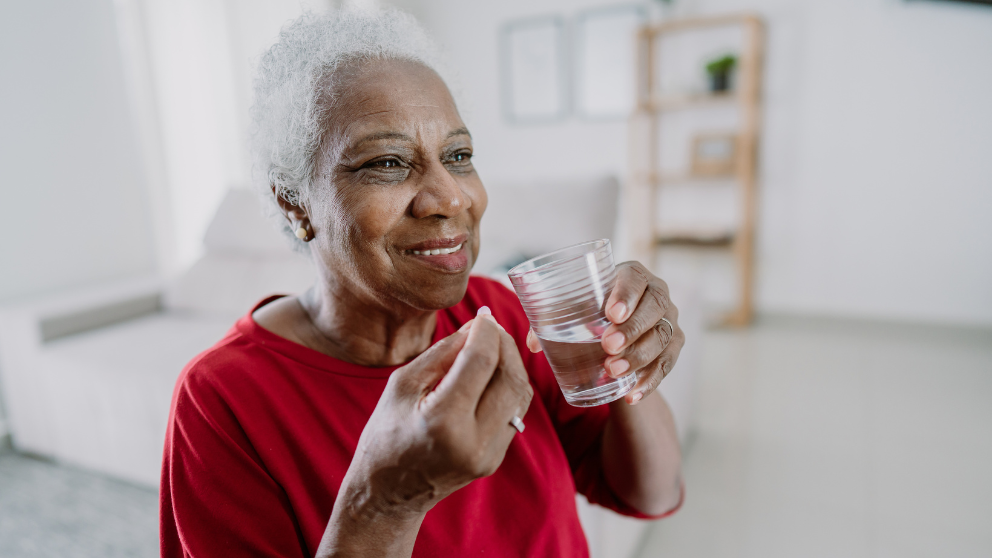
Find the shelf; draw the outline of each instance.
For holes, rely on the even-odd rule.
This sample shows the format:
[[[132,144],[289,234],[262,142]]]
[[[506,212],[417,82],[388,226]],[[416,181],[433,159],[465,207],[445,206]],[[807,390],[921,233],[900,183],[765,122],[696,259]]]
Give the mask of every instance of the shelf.
[[[733,91],[719,94],[709,93],[677,94],[663,95],[647,101],[647,106],[642,108],[654,111],[673,111],[712,106],[732,105],[739,100]]]
[[[685,230],[681,231],[669,231],[658,233],[655,237],[655,245],[672,246],[721,248],[732,246],[735,236],[734,231],[719,230],[698,230],[696,231]]]
[[[638,177],[653,185],[672,184],[681,184],[705,182],[723,182],[737,180],[739,176],[735,173],[714,175],[694,174],[666,174],[648,173]]]
[[[690,18],[665,22],[651,26],[645,30],[650,35],[654,35],[681,32],[694,29],[719,27],[724,26],[731,26],[745,24],[760,24],[760,20],[753,14],[731,14],[720,16],[715,16],[695,18]]]
[[[647,156],[632,157],[629,181],[638,198],[637,207],[632,206],[630,230],[649,265],[655,269],[666,251],[719,251],[716,257],[732,256],[736,278],[738,298],[736,306],[722,321],[726,325],[743,326],[749,323],[753,312],[754,273],[754,232],[756,220],[757,154],[761,136],[761,85],[763,81],[764,26],[759,16],[752,14],[670,20],[641,28],[637,38],[638,52],[637,108],[630,125],[632,145],[642,146]],[[658,86],[669,61],[674,69],[678,60],[658,57],[660,43],[672,35],[717,27],[735,27],[741,30],[743,43],[737,51],[738,69],[733,91],[719,92],[664,91]],[[673,222],[663,222],[659,209],[663,189],[694,191],[699,184],[704,189],[730,182],[739,193],[740,214],[733,229],[723,220],[711,223],[681,220],[689,215],[682,215]],[[700,144],[694,142],[689,150],[689,166],[661,171],[660,154],[669,146],[661,141],[669,129],[678,134],[696,133],[696,141],[733,139],[734,154],[728,155],[709,149],[692,164],[694,153],[703,154]],[[704,122],[682,122],[686,127],[676,126],[681,117],[708,116],[736,114],[739,123],[733,131],[702,134],[697,130]],[[711,170],[713,175],[700,175]]]

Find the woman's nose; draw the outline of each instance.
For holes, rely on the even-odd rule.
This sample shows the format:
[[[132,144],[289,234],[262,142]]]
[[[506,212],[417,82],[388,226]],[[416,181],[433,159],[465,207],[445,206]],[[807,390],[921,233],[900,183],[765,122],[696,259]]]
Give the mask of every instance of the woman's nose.
[[[413,217],[420,218],[435,216],[450,218],[455,216],[471,207],[471,201],[457,181],[443,164],[438,161],[426,168],[420,182],[420,188],[413,200],[411,210]]]

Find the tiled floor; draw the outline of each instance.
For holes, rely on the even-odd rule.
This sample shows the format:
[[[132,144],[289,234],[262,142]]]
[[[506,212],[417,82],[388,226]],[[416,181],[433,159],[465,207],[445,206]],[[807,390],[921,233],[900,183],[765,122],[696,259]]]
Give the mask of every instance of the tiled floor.
[[[814,320],[767,319],[747,331],[719,330],[707,332],[696,433],[686,452],[687,501],[678,515],[652,526],[639,557],[718,558],[992,556],[992,368],[992,331],[928,328]],[[0,557],[157,557],[157,499],[154,491],[6,452],[0,455]]]
[[[686,456],[687,501],[678,515],[652,526],[639,557],[671,557],[967,557],[992,556],[992,331],[770,318],[746,331],[710,331],[706,340],[697,429]]]

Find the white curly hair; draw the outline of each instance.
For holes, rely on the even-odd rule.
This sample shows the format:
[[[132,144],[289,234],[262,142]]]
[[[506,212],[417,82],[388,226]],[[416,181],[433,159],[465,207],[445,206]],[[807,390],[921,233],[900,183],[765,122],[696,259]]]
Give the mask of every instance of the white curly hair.
[[[392,59],[417,61],[432,69],[444,78],[446,73],[438,49],[413,17],[395,9],[372,8],[346,9],[317,14],[308,12],[284,26],[276,43],[261,56],[255,73],[250,135],[254,180],[272,216],[281,216],[274,194],[295,205],[304,205],[311,188],[319,149],[324,131],[322,125],[333,108],[333,92],[326,89],[334,72],[344,64],[354,61]],[[306,244],[297,239],[284,219],[280,219],[281,227],[300,249]]]

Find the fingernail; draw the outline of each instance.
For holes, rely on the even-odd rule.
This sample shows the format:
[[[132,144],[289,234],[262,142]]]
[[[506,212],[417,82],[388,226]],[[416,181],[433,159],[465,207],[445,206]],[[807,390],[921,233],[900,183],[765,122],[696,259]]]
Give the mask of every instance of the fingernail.
[[[623,321],[626,316],[627,311],[627,307],[625,303],[621,301],[614,304],[611,311],[615,320]]]
[[[488,306],[481,306],[477,312],[477,316],[482,318],[487,319],[498,325],[499,325]]]
[[[614,352],[618,352],[623,345],[625,340],[623,333],[619,332],[615,332],[607,337],[605,345],[608,350]]]
[[[619,377],[625,373],[630,367],[629,362],[625,359],[617,359],[610,364],[610,368],[611,374],[615,377]]]
[[[633,405],[637,403],[641,400],[643,396],[643,392],[639,392],[635,394],[634,395],[631,400],[631,404]]]

